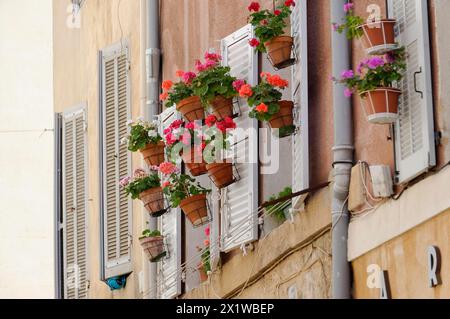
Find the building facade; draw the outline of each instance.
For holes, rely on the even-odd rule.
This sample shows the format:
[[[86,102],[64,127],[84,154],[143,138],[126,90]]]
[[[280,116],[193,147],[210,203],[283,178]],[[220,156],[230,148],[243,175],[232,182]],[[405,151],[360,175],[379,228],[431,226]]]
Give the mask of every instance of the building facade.
[[[358,97],[346,99],[341,111],[352,116],[352,142],[345,146],[353,153],[351,181],[338,212],[332,205],[341,162],[333,157],[333,147],[338,144],[336,113],[340,111],[336,96],[344,91],[329,80],[337,63],[335,41],[346,41],[345,35],[337,36],[331,26],[337,11],[332,2],[299,0],[293,10],[290,29],[285,31],[294,37],[296,62],[290,67],[279,71],[272,68],[265,54],[256,54],[248,44],[254,33],[247,21],[247,2],[239,0],[162,0],[159,5],[159,48],[148,42],[155,30],[149,17],[155,1],[91,0],[76,2],[77,10],[71,11],[72,0],[53,1],[54,31],[54,111],[59,115],[57,152],[60,169],[58,195],[61,227],[59,233],[59,297],[67,298],[331,298],[341,276],[348,281],[348,295],[357,298],[393,297],[447,297],[445,261],[450,254],[445,234],[449,206],[446,185],[449,157],[447,124],[449,99],[445,90],[450,74],[447,63],[450,43],[444,35],[450,3],[444,0],[391,0],[353,0],[356,14],[366,17],[375,12],[398,20],[397,39],[407,49],[408,65],[400,106],[400,120],[394,125],[375,125],[368,122]],[[128,200],[118,185],[119,179],[144,164],[139,154],[131,154],[118,142],[127,133],[127,120],[143,116],[150,120],[157,119],[162,130],[179,116],[173,109],[165,109],[153,100],[147,89],[152,80],[175,79],[176,70],[193,70],[195,61],[208,51],[220,53],[234,75],[256,85],[260,72],[271,72],[290,79],[290,86],[283,97],[294,101],[297,129],[294,135],[278,140],[257,129],[257,143],[246,143],[244,157],[258,154],[259,162],[241,161],[237,166],[241,179],[220,193],[205,176],[198,179],[204,186],[214,188],[210,203],[211,255],[212,271],[207,281],[201,283],[197,265],[201,261],[196,247],[202,245],[205,227],[193,228],[179,209],[174,209],[157,220],[157,226],[166,238],[170,254],[155,267],[146,260],[138,240],[142,230],[154,224],[140,202]],[[288,219],[281,223],[269,215],[263,204],[286,186],[305,193],[293,198]],[[393,195],[383,198],[374,193],[377,174],[368,175],[368,166],[385,166],[391,176]],[[441,259],[440,285],[428,289],[427,272],[430,245],[439,247]],[[245,103],[241,100],[241,113],[235,120],[240,128],[262,128],[266,126],[250,118]],[[355,69],[366,54],[359,41],[352,41],[349,62]],[[343,270],[350,262],[352,275],[333,271],[333,260],[344,259]],[[345,223],[349,217],[348,237],[334,238],[333,233]],[[338,240],[345,249],[332,251],[332,240]],[[272,1],[260,1],[263,8],[272,8]],[[113,288],[125,280],[126,285],[120,289]],[[160,53],[161,63],[151,64]],[[275,147],[271,155],[268,145]]]

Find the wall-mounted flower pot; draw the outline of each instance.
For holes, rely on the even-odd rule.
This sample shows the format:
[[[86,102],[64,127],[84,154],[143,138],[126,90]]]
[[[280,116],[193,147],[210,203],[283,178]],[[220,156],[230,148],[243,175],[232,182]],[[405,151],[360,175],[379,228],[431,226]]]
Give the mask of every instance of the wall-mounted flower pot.
[[[216,116],[219,121],[224,119],[227,117],[232,117],[233,115],[233,98],[225,98],[221,96],[217,96],[215,99],[210,102],[212,113]]]
[[[290,135],[295,131],[295,127],[293,124],[293,109],[294,105],[292,101],[280,101],[279,103],[280,109],[278,113],[272,116],[272,117],[269,121],[269,126],[273,129],[279,129],[279,137],[284,137]]]
[[[167,208],[165,206],[165,202],[163,192],[161,187],[156,187],[147,190],[139,194],[139,199],[143,202],[144,206],[152,217],[158,217],[162,215],[167,212]]]
[[[293,43],[293,38],[290,36],[280,36],[276,37],[269,41],[264,43],[265,48],[266,48],[269,59],[274,67],[278,69],[282,69],[292,65],[295,61],[295,59],[291,58]]]
[[[206,166],[208,173],[208,175],[217,188],[221,189],[226,187],[234,183],[235,179],[233,173],[233,164],[226,162],[219,163],[215,163],[207,164]]]
[[[362,42],[366,50],[369,55],[378,55],[397,49],[398,45],[395,40],[395,35],[394,28],[397,20],[391,19],[385,19],[378,22],[373,22],[364,24],[360,26],[363,32]]]
[[[195,177],[203,175],[207,173],[206,164],[201,153],[196,156],[194,147],[193,149],[192,147],[190,152],[186,152],[181,153],[183,161],[188,169],[191,175]]]
[[[395,123],[398,118],[398,108],[399,98],[402,93],[400,89],[385,87],[387,88],[378,88],[374,90],[361,93],[360,95],[363,101],[363,106],[366,114],[370,123],[381,124],[388,124]]]
[[[207,281],[208,280],[208,276],[203,266],[199,266],[197,269],[199,273],[200,282],[202,283]]]
[[[195,96],[181,100],[176,107],[179,112],[186,118],[186,120],[190,122],[200,120],[204,120],[205,116],[204,108],[199,97]]]
[[[145,148],[141,150],[140,151],[145,161],[148,166],[158,166],[165,161],[164,153],[165,149],[165,143],[161,141],[156,144],[150,144],[152,143],[147,144]]]
[[[148,237],[142,238],[140,239],[140,243],[146,255],[150,262],[157,262],[167,255],[166,251],[165,250],[164,240],[163,236],[156,236],[154,237]]]
[[[207,206],[206,198],[206,194],[200,194],[198,195],[194,195],[187,198],[181,201],[180,206],[184,213],[195,228],[196,227],[201,226],[209,221]]]

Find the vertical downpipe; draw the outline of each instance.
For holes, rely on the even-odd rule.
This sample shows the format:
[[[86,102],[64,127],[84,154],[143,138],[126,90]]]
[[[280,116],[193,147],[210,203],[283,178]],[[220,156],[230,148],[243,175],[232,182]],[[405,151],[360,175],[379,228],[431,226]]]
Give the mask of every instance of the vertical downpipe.
[[[350,266],[347,257],[348,224],[349,224],[348,199],[350,181],[351,169],[353,165],[353,156],[354,148],[353,144],[352,109],[351,99],[344,96],[344,86],[340,84],[333,87],[334,134],[334,145],[333,149],[334,159],[334,177],[332,209],[332,295],[334,299],[351,299],[351,285]],[[350,69],[350,44],[345,35],[332,32],[332,63],[333,75],[337,76],[344,70]],[[346,17],[343,8],[347,0],[334,0],[330,1],[331,7],[331,21],[339,23]]]

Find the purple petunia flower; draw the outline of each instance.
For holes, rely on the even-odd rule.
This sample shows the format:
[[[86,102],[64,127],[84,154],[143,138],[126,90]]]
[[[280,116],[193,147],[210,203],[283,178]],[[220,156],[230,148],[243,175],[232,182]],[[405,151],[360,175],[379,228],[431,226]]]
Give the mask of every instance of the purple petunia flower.
[[[353,94],[352,90],[348,88],[347,87],[344,91],[344,93],[345,97],[350,98]]]
[[[343,71],[341,75],[342,79],[349,79],[354,77],[354,73],[353,70],[345,70],[347,71]]]
[[[354,3],[346,3],[344,6],[344,11],[347,13],[352,10],[354,5],[352,4]]]
[[[368,68],[372,69],[376,69],[376,68],[384,65],[385,63],[384,59],[383,59],[380,57],[371,57],[367,62],[367,64]]]

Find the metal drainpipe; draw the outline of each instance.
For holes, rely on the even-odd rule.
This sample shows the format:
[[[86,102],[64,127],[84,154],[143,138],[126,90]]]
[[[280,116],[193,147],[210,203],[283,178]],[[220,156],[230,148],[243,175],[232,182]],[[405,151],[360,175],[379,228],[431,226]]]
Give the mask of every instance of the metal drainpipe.
[[[351,299],[351,286],[350,265],[347,258],[347,247],[349,216],[347,200],[349,192],[351,169],[353,165],[353,157],[354,149],[353,142],[352,109],[351,99],[344,96],[344,85],[335,85],[333,89],[334,133],[334,145],[333,149],[334,159],[334,179],[332,207],[332,295],[334,299]],[[332,63],[333,75],[339,75],[344,70],[350,69],[351,52],[350,51],[350,44],[345,35],[332,32]],[[331,4],[331,21],[339,23],[345,18],[345,13],[343,7],[347,0],[334,0],[330,2]]]
[[[160,46],[160,19],[159,15],[160,11],[159,6],[159,0],[147,0],[146,4],[147,10],[147,15],[146,19],[147,23],[147,42],[145,55],[146,57],[146,102],[144,115],[148,121],[153,121],[160,112],[159,98],[160,78],[161,80],[160,73],[161,53]],[[147,297],[150,299],[156,299],[157,297],[156,287],[157,283],[157,271],[156,264],[150,262],[149,269],[149,279],[148,283],[150,292]],[[150,217],[148,225],[150,229],[157,229],[157,224],[156,219]]]

